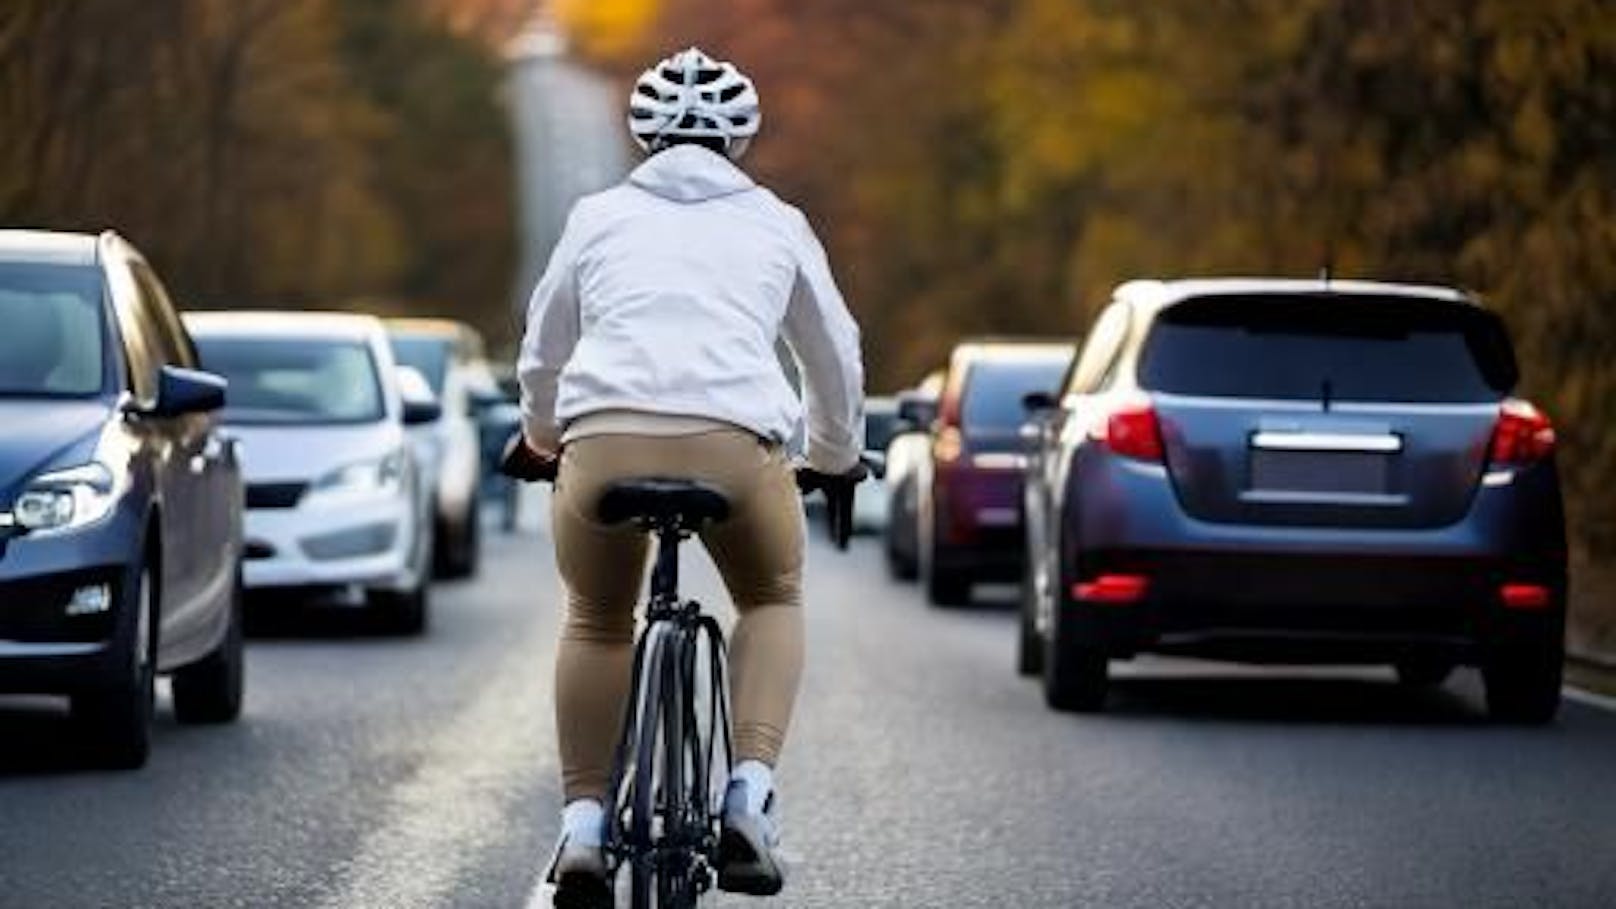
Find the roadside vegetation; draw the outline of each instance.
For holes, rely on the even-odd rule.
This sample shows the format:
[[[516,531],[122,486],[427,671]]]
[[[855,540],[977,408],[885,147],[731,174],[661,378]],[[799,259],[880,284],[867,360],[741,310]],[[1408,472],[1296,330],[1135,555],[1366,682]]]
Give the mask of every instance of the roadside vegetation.
[[[508,128],[498,97],[503,65],[489,44],[459,32],[413,0],[6,0],[0,14],[0,224],[68,229],[116,228],[147,252],[186,307],[323,306],[363,296],[397,311],[456,312],[499,334],[508,334],[515,237]]]

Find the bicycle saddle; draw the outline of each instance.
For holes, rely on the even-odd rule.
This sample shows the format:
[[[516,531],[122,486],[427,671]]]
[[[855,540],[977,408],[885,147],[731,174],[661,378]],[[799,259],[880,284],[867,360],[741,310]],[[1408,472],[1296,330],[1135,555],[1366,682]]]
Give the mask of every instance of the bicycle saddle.
[[[728,517],[730,509],[728,499],[717,489],[701,483],[685,480],[652,477],[621,481],[610,485],[603,494],[597,507],[597,515],[602,522],[612,524],[633,520],[648,520],[656,522],[677,522],[684,527],[693,529],[706,521],[721,521]]]

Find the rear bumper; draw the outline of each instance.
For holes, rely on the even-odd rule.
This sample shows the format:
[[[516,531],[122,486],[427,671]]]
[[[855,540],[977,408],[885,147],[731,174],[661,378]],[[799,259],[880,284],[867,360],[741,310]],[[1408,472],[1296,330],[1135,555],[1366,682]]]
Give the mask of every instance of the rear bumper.
[[[1062,606],[1079,642],[1122,656],[1144,650],[1260,662],[1343,663],[1384,663],[1422,656],[1438,656],[1458,662],[1477,662],[1490,644],[1529,634],[1557,633],[1564,616],[1564,578],[1553,566],[1525,566],[1515,561],[1387,557],[1234,555],[1227,553],[1114,551],[1095,555],[1092,564],[1102,573],[1140,574],[1150,580],[1144,600],[1126,605],[1088,603],[1066,595]],[[1504,582],[1542,584],[1553,592],[1548,606],[1528,611],[1506,610],[1497,591]]]
[[[1019,469],[958,466],[934,476],[931,501],[935,560],[953,570],[968,571],[986,580],[1015,580],[1021,577],[1026,543],[1022,511],[1022,476]]]
[[[1083,495],[1069,496],[1062,542],[1063,624],[1076,641],[1120,656],[1147,650],[1256,661],[1378,663],[1426,655],[1473,663],[1491,646],[1521,636],[1559,635],[1564,621],[1566,560],[1558,484],[1551,465],[1521,472],[1510,485],[1480,488],[1465,519],[1445,527],[1411,530],[1213,524],[1188,517],[1181,508],[1163,468],[1102,455],[1079,462],[1072,474]],[[1144,600],[1130,605],[1098,605],[1074,599],[1070,585],[1111,573],[1144,575],[1150,582]],[[1507,610],[1498,592],[1504,583],[1542,585],[1550,590],[1549,605],[1533,610]]]

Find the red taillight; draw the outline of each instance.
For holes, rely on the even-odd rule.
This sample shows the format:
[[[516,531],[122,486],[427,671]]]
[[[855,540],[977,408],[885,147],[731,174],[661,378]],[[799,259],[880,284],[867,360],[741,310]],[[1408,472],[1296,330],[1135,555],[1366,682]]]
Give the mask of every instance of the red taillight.
[[[1517,610],[1539,610],[1549,608],[1554,601],[1549,587],[1537,584],[1519,583],[1506,583],[1501,586],[1499,592],[1501,601],[1507,608]]]
[[[1553,452],[1556,442],[1555,431],[1549,419],[1531,403],[1517,399],[1506,399],[1501,406],[1490,449],[1490,462],[1499,465],[1524,466],[1547,458]]]
[[[1149,581],[1147,577],[1141,575],[1105,574],[1086,582],[1080,582],[1073,585],[1072,594],[1077,600],[1092,603],[1112,605],[1124,605],[1136,603],[1142,600],[1148,591]]]
[[[1106,444],[1116,454],[1143,461],[1160,462],[1165,457],[1159,422],[1153,407],[1147,400],[1122,405],[1109,415],[1095,437]]]

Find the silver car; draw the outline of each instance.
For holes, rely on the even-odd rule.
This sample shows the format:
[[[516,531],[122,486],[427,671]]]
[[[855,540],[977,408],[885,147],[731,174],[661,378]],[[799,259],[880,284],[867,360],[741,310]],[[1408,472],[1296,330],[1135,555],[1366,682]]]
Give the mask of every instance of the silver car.
[[[478,419],[481,408],[504,399],[487,364],[483,341],[473,328],[456,321],[432,319],[397,319],[386,322],[396,360],[421,372],[442,404],[441,417],[412,430],[432,477],[436,533],[435,570],[440,577],[461,578],[476,574],[481,550],[479,495],[482,479],[482,456]]]
[[[427,621],[432,531],[429,490],[423,485],[421,466],[406,435],[406,426],[435,420],[440,409],[416,376],[421,393],[407,396],[381,322],[370,316],[318,313],[237,313],[192,314],[186,319],[206,367],[228,378],[232,391],[222,419],[242,446],[247,489],[245,583],[250,590],[341,589],[363,591],[367,603],[387,611],[399,632],[420,633]]]

